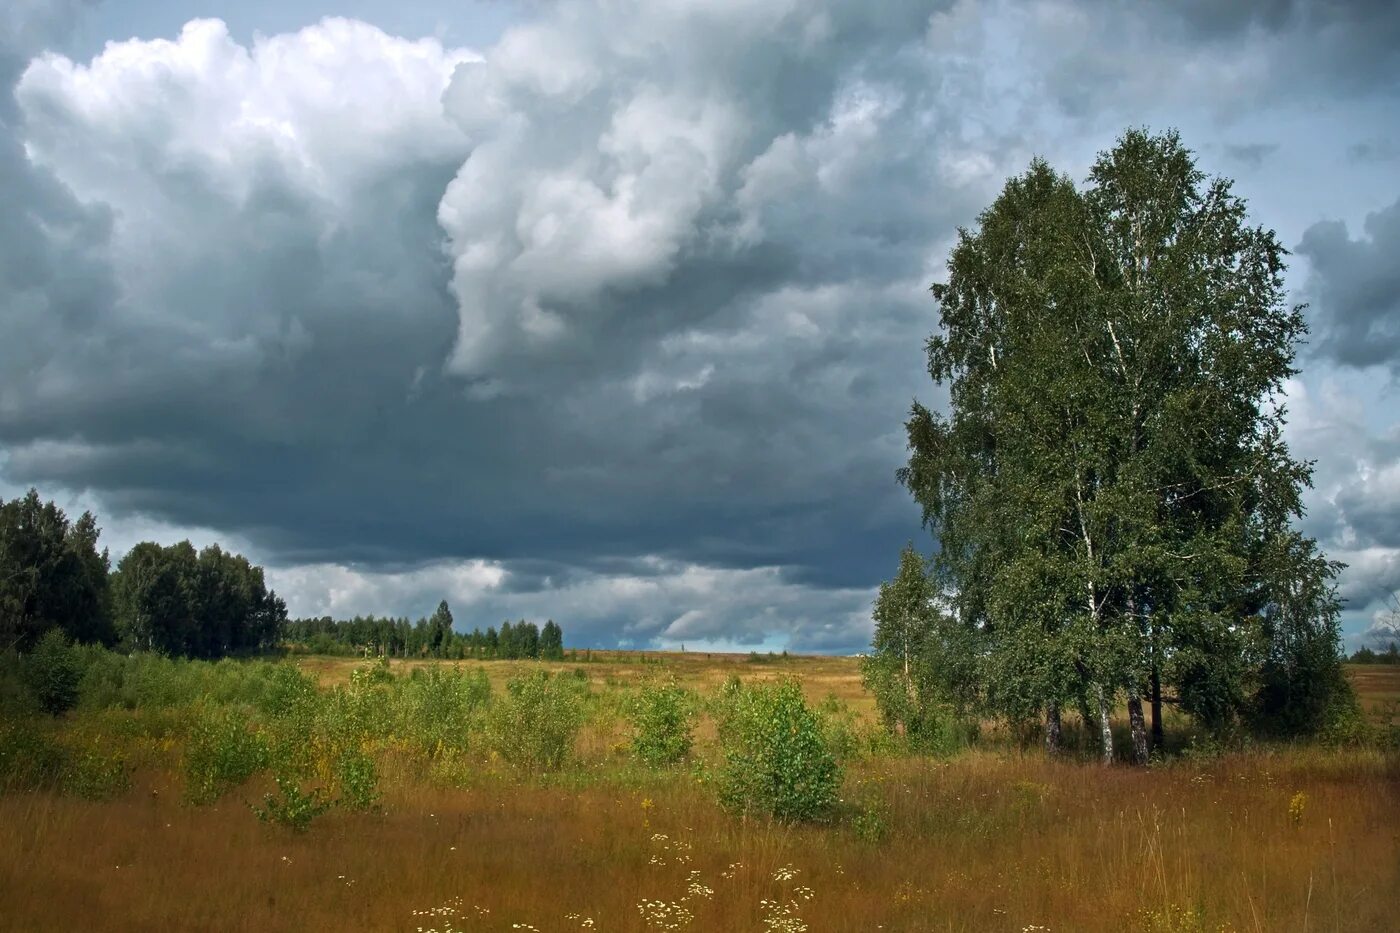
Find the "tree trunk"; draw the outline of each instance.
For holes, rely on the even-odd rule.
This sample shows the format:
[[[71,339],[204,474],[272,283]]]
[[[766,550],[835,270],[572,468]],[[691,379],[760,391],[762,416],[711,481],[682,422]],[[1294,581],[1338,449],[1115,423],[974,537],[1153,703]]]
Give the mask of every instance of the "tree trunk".
[[[1100,724],[1102,747],[1102,760],[1104,765],[1111,765],[1113,761],[1113,738],[1110,725],[1110,709],[1107,695],[1102,685],[1097,685],[1098,712]]]
[[[1148,764],[1149,748],[1146,726],[1144,720],[1143,707],[1138,688],[1134,686],[1129,689],[1128,707],[1132,738],[1134,763],[1140,766]]]
[[[1097,718],[1093,712],[1089,703],[1087,693],[1081,689],[1078,698],[1078,703],[1079,713],[1081,720],[1083,733],[1087,736],[1091,734],[1093,725]]]
[[[1164,729],[1162,719],[1162,701],[1160,671],[1154,662],[1151,674],[1150,684],[1151,698],[1151,731],[1153,747],[1161,749],[1164,739]]]
[[[1058,703],[1051,702],[1046,708],[1045,745],[1047,755],[1054,757],[1059,755],[1062,749],[1061,742],[1061,722],[1060,709]]]

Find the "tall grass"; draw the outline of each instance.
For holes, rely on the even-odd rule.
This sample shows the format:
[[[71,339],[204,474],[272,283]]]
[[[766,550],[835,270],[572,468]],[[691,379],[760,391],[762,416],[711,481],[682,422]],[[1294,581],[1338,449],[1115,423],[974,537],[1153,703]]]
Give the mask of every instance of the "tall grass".
[[[1400,905],[1400,842],[1393,823],[1400,771],[1395,751],[1380,745],[1219,747],[1144,769],[1047,760],[990,729],[969,749],[937,757],[913,753],[878,730],[853,661],[792,658],[770,674],[738,658],[666,657],[666,675],[710,704],[695,704],[689,769],[639,766],[628,716],[656,670],[600,656],[579,676],[570,664],[354,664],[347,662],[177,662],[90,654],[74,712],[44,717],[11,695],[0,718],[0,928],[291,930],[512,929],[650,930],[669,923],[689,930],[1119,930],[1140,931],[1389,930]],[[751,807],[746,818],[725,810],[710,782],[734,747],[717,687],[734,672],[769,686],[748,694],[789,701],[787,722],[844,766],[826,824],[783,823]],[[186,802],[206,774],[217,791],[206,806]]]

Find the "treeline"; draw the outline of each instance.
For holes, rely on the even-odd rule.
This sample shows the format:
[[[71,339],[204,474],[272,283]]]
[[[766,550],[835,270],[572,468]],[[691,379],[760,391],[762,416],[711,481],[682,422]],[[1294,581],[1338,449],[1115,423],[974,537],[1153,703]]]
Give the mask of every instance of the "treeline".
[[[503,622],[500,628],[474,629],[469,633],[455,631],[449,605],[443,600],[432,616],[412,622],[406,617],[357,616],[346,620],[336,620],[328,616],[293,619],[285,625],[285,639],[297,649],[318,654],[348,654],[408,658],[429,657],[451,659],[533,659],[558,660],[564,657],[562,628],[551,619],[542,628],[523,619],[515,623]]]
[[[266,586],[262,568],[214,544],[198,551],[187,541],[165,547],[148,541],[135,545],[112,571],[108,550],[97,551],[99,527],[90,511],[70,522],[63,510],[31,490],[24,497],[0,503],[0,649],[30,650],[48,630],[57,629],[74,641],[192,657],[209,658],[268,650],[278,643],[286,617],[285,603]]]
[[[1392,641],[1388,646],[1379,651],[1364,646],[1351,655],[1349,659],[1351,663],[1360,664],[1373,664],[1400,665],[1400,645]]]

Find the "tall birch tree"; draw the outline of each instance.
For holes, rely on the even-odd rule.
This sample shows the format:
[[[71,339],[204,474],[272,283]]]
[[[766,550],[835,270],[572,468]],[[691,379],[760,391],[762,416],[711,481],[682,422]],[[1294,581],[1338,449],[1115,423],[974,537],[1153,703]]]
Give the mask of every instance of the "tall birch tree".
[[[979,669],[992,707],[1013,719],[1044,715],[1047,747],[1057,747],[1061,708],[1072,701],[1090,713],[1106,763],[1114,758],[1111,711],[1126,699],[1135,761],[1145,761],[1150,748],[1143,698],[1150,702],[1153,736],[1162,737],[1162,681],[1173,682],[1184,709],[1215,726],[1256,705],[1262,673],[1302,668],[1277,661],[1292,645],[1307,644],[1314,660],[1335,652],[1337,605],[1331,582],[1337,567],[1317,554],[1316,544],[1293,529],[1311,467],[1292,458],[1282,439],[1281,391],[1305,331],[1301,309],[1284,304],[1284,250],[1271,231],[1247,225],[1245,205],[1225,179],[1206,179],[1174,132],[1155,136],[1135,129],[1097,159],[1084,192],[1038,159],[981,214],[976,231],[963,230],[948,263],[948,280],[933,287],[942,327],[928,342],[929,373],[950,390],[946,417],[915,403],[907,427],[912,457],[900,475],[941,544],[933,565],[963,626],[978,633]],[[1346,686],[1328,673],[1331,692]]]

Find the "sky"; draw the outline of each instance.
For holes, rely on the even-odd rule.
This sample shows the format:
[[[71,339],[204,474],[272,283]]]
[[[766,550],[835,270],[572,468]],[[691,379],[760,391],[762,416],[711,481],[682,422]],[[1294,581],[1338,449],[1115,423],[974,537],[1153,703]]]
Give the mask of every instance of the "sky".
[[[871,602],[906,540],[934,547],[895,471],[906,459],[903,423],[913,399],[941,410],[947,394],[927,378],[923,345],[939,323],[927,286],[941,277],[953,239],[1035,155],[1077,180],[1127,127],[1177,128],[1207,173],[1232,177],[1254,223],[1274,229],[1292,254],[1286,283],[1312,328],[1287,395],[1290,447],[1316,467],[1302,527],[1340,562],[1347,645],[1356,647],[1400,581],[1400,4],[1341,0],[938,2],[839,0],[439,0],[410,4],[380,0],[9,0],[0,13],[0,497],[34,486],[72,512],[96,511],[115,562],[137,540],[220,542],[263,564],[292,615],[427,614],[446,597],[461,629],[518,618],[559,620],[569,645],[856,652],[869,644]]]

